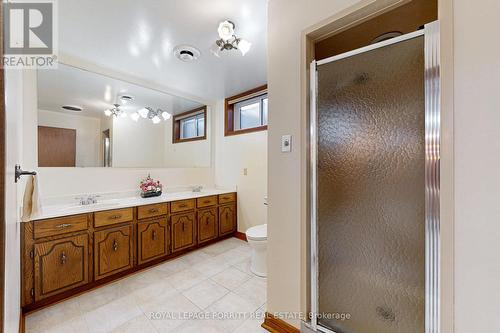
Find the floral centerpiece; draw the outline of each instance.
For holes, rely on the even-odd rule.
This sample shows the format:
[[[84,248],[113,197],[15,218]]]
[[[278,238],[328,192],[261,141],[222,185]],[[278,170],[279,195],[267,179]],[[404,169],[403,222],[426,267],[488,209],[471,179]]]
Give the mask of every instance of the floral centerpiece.
[[[152,197],[160,196],[162,194],[162,190],[163,186],[160,182],[161,181],[156,181],[150,177],[149,173],[147,178],[141,181],[140,185],[141,193],[141,197],[145,198]]]

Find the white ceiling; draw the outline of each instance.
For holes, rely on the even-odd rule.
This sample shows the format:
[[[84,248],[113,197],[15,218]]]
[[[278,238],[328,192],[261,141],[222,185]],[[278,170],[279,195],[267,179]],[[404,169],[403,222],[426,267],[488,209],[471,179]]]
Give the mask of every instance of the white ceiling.
[[[180,113],[201,106],[199,103],[179,97],[170,95],[159,91],[139,86],[73,67],[60,64],[58,70],[38,70],[38,109],[67,113],[76,113],[72,111],[67,111],[60,107],[64,105],[71,105],[83,107],[83,112],[75,112],[79,115],[93,117],[102,117],[105,109],[111,108],[113,103],[122,104],[118,98],[123,94],[132,96],[134,100],[123,105],[121,109],[130,114],[144,107],[148,106],[154,109],[159,108],[172,114]]]
[[[64,54],[114,70],[154,82],[208,100],[214,100],[230,96],[266,83],[267,0],[105,0],[66,0],[58,1],[59,21],[59,51]],[[214,56],[208,51],[218,36],[217,31],[218,23],[225,19],[231,19],[236,25],[236,35],[252,42],[252,48],[243,58],[237,50],[220,58]],[[201,51],[201,58],[196,63],[184,63],[173,57],[173,48],[181,43],[194,46]]]

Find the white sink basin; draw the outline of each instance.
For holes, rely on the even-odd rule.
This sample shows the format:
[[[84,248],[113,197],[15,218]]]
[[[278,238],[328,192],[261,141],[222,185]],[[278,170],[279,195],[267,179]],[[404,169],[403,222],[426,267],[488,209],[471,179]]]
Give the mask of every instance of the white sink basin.
[[[109,201],[99,202],[95,204],[83,205],[72,205],[60,207],[58,210],[62,211],[77,210],[81,209],[82,210],[88,209],[95,210],[99,210],[100,208],[107,209],[114,207],[112,206],[117,206],[119,203],[119,201],[111,200]]]

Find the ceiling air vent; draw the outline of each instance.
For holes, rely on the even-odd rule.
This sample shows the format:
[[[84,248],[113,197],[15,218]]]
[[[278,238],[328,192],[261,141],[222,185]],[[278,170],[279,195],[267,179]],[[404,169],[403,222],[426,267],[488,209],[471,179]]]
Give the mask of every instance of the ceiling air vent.
[[[194,47],[187,45],[178,45],[174,50],[174,54],[176,58],[184,62],[192,62],[196,60],[200,57],[200,51]]]
[[[79,112],[83,111],[83,108],[79,106],[69,105],[63,105],[62,108],[63,109],[70,111]]]

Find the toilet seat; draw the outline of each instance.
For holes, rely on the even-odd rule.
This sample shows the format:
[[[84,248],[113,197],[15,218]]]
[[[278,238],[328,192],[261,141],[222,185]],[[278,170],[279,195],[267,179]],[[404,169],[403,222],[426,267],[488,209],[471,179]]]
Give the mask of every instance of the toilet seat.
[[[267,240],[267,224],[262,224],[264,225],[260,225],[249,228],[246,232],[246,235],[247,239],[255,241],[263,241]]]

